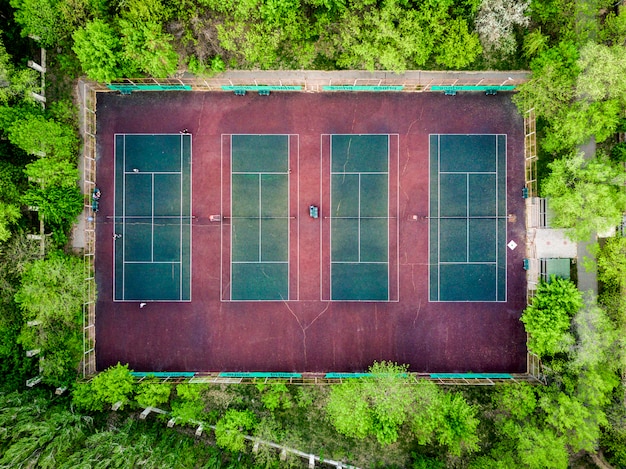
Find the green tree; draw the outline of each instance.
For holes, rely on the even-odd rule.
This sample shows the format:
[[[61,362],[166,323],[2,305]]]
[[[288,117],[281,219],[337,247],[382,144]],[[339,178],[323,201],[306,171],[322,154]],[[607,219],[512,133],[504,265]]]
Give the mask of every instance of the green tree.
[[[218,446],[233,452],[243,451],[245,448],[245,441],[244,434],[253,430],[256,425],[256,419],[254,413],[248,410],[242,411],[231,409],[217,422],[215,429],[216,442]]]
[[[590,42],[581,48],[578,66],[582,72],[578,75],[577,87],[578,98],[595,101],[617,98],[623,103],[626,95],[626,51],[622,45],[607,46]]]
[[[19,341],[27,348],[40,349],[44,358],[42,374],[45,382],[57,386],[66,385],[76,378],[78,364],[82,355],[82,307],[86,287],[82,259],[55,252],[48,259],[37,260],[25,266],[22,275],[21,285],[15,294],[15,302],[20,305],[23,317]],[[25,321],[38,321],[39,325],[35,327],[28,326]]]
[[[0,104],[8,104],[18,99],[30,100],[30,92],[36,90],[39,86],[37,72],[31,69],[22,69],[14,66],[12,62],[11,57],[7,52],[1,38],[0,41]]]
[[[171,403],[171,413],[178,423],[184,424],[197,422],[203,419],[205,404],[202,395],[206,390],[205,386],[196,384],[192,385],[188,384],[180,384],[176,386],[176,398]]]
[[[31,163],[27,164],[24,171],[29,180],[33,181],[39,184],[43,189],[56,186],[69,188],[76,186],[79,179],[79,172],[75,165],[69,162],[62,160],[58,160],[51,158],[40,158]]]
[[[136,70],[128,61],[124,55],[120,36],[112,26],[100,19],[94,19],[82,28],[76,31],[73,36],[74,43],[73,48],[81,64],[82,68],[89,78],[101,82],[110,82],[117,78],[133,75]]]
[[[162,78],[172,76],[177,71],[178,63],[178,56],[171,43],[173,37],[163,32],[161,24],[154,22],[134,22],[126,20],[120,20],[121,41],[124,56],[131,65],[153,77]]]
[[[44,217],[47,224],[53,224],[63,230],[76,220],[76,217],[81,213],[84,203],[84,197],[76,184],[75,186],[54,186],[49,188],[33,187],[29,188],[25,194],[23,199],[26,204],[39,207],[39,211]]]
[[[626,208],[626,192],[624,188],[626,177],[622,167],[600,154],[595,158],[586,161],[581,153],[574,153],[548,164],[551,171],[550,175],[542,181],[541,190],[543,196],[549,198],[550,207],[556,212],[552,222],[554,226],[568,229],[569,235],[576,240],[588,239],[593,231],[603,232],[618,225]]]
[[[39,155],[43,154],[58,160],[75,161],[78,152],[79,140],[71,126],[65,125],[50,119],[46,119],[43,115],[34,113],[26,113],[15,119],[7,130],[7,135],[10,142],[27,153],[33,155]]]
[[[332,388],[326,410],[333,426],[342,434],[357,438],[364,438],[369,435],[375,436],[381,445],[387,445],[395,442],[398,438],[399,429],[407,419],[414,400],[413,393],[408,385],[409,379],[406,373],[407,367],[384,361],[374,363],[369,370],[372,376],[350,380]]]
[[[553,276],[550,281],[540,283],[530,305],[524,310],[521,319],[529,336],[528,349],[542,357],[553,355],[563,350],[567,341],[567,334],[569,330],[571,318],[583,306],[582,295],[571,281]]]
[[[148,378],[141,381],[137,386],[135,399],[138,405],[143,408],[152,407],[158,407],[169,402],[169,400],[172,388],[170,384],[166,383],[161,383],[153,378]]]
[[[525,14],[526,10],[530,4],[529,0],[520,1],[492,0],[485,0],[481,2],[476,19],[476,29],[480,37],[480,41],[485,52],[488,57],[492,57],[496,56],[505,57],[516,53],[517,45],[515,35],[515,27],[527,27],[530,19]]]
[[[531,61],[530,67],[532,72],[531,79],[518,87],[519,93],[512,98],[522,112],[534,108],[537,116],[547,119],[551,119],[561,114],[573,101],[575,97],[575,86],[578,73],[578,65],[579,51],[572,41],[564,40],[558,44],[539,53],[537,57]]]
[[[273,383],[269,384],[259,383],[256,386],[261,394],[261,400],[266,408],[271,411],[278,409],[286,410],[293,406],[293,402],[290,396],[289,390],[284,383]]]
[[[468,25],[465,19],[458,18],[450,21],[449,25],[440,43],[437,48],[435,59],[436,63],[451,69],[462,69],[473,63],[482,52],[482,48],[480,42],[476,33],[470,33],[468,29]]]
[[[122,366],[119,362],[117,365],[110,367],[106,370],[96,375],[91,381],[76,383],[72,392],[72,402],[80,409],[95,411],[102,411],[105,407],[121,402],[121,409],[130,404],[135,391],[135,382],[127,364]]]
[[[416,389],[416,398],[417,404],[412,416],[412,432],[417,437],[418,443],[422,445],[435,443],[446,448],[447,452],[455,456],[460,456],[465,452],[472,452],[478,450],[478,439],[477,430],[479,422],[476,413],[476,408],[469,404],[460,393],[452,393],[441,390],[434,383],[422,382]]]
[[[39,38],[41,43],[45,47],[53,47],[57,45],[64,39],[66,32],[64,28],[64,24],[61,20],[60,13],[58,8],[59,0],[11,0],[10,3],[15,10],[14,16],[15,20],[22,28],[22,36],[34,36]]]
[[[74,327],[82,311],[85,289],[84,267],[82,259],[55,252],[47,259],[37,260],[26,266],[22,275],[21,286],[15,295],[15,300],[22,307],[26,320],[35,320],[45,324],[59,322],[69,327]]]
[[[10,226],[19,220],[21,216],[21,212],[19,207],[15,205],[5,203],[0,200],[0,243],[4,242],[10,238],[11,234]]]
[[[597,257],[598,277],[604,284],[612,286],[622,290],[626,287],[626,238],[622,237],[614,237],[608,239],[600,251]]]

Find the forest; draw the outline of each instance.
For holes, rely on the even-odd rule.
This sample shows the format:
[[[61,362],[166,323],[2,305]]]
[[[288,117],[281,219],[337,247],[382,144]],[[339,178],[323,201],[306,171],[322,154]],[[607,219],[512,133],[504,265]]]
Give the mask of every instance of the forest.
[[[517,382],[494,386],[442,386],[409,377],[405,365],[387,362],[371,363],[370,376],[331,386],[295,386],[279,381],[244,385],[172,384],[149,378],[137,381],[123,363],[84,381],[78,371],[82,353],[82,303],[88,289],[81,255],[71,249],[71,230],[86,201],[78,185],[81,144],[74,88],[79,76],[106,83],[124,77],[210,76],[231,69],[404,70],[531,70],[532,76],[512,97],[521,113],[533,108],[537,121],[539,196],[548,197],[555,214],[552,226],[564,228],[574,241],[583,241],[621,225],[626,207],[626,110],[626,7],[613,0],[113,0],[0,0],[0,467],[175,467],[240,468],[305,467],[305,461],[260,444],[258,449],[245,435],[360,467],[399,468],[549,468],[626,467],[626,240],[623,227],[593,245],[595,259],[578,260],[598,273],[599,294],[579,291],[574,282],[557,278],[541,284],[521,318],[528,335],[528,349],[542,359],[545,384]],[[47,51],[44,106],[37,97],[42,91],[41,74],[27,65],[40,57],[40,47]],[[579,146],[593,139],[596,154],[583,156]],[[161,410],[142,419],[138,415],[147,406]],[[43,380],[31,390],[24,383],[35,375]],[[47,236],[34,242],[42,222]]]

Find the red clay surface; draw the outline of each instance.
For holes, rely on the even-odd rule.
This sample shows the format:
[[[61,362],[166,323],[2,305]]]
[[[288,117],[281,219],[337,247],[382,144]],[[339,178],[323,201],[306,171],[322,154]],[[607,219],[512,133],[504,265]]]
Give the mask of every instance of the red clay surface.
[[[267,98],[251,93],[242,97],[230,93],[148,92],[124,96],[104,93],[98,95],[98,133],[97,182],[103,193],[97,218],[96,276],[98,288],[96,331],[97,368],[101,370],[120,361],[137,371],[277,371],[294,372],[363,371],[377,359],[409,364],[411,372],[526,372],[525,332],[519,318],[525,304],[526,282],[522,259],[524,255],[524,202],[521,195],[524,179],[523,121],[507,94],[461,93],[454,97],[436,93],[273,93]],[[519,248],[507,251],[507,303],[429,303],[428,298],[428,223],[422,219],[413,220],[413,215],[424,216],[428,214],[428,135],[432,133],[507,133],[507,212],[517,219],[507,224],[507,242],[514,240]],[[188,303],[150,303],[141,310],[137,302],[112,302],[113,241],[112,232],[114,164],[113,133],[175,133],[186,127],[193,134],[192,191],[192,301]],[[399,135],[397,210],[398,250],[391,260],[399,272],[394,302],[382,303],[321,301],[328,246],[320,222],[308,217],[308,205],[317,202],[323,205],[323,188],[328,185],[327,175],[321,180],[322,134],[383,133]],[[297,220],[292,222],[292,239],[297,228],[297,242],[291,242],[291,263],[299,268],[297,277],[292,269],[291,285],[297,287],[298,299],[285,302],[229,302],[220,300],[227,297],[228,282],[221,275],[228,262],[227,226],[209,221],[209,215],[222,213],[223,187],[222,145],[225,134],[261,134],[297,134],[299,160],[292,168],[291,201]]]

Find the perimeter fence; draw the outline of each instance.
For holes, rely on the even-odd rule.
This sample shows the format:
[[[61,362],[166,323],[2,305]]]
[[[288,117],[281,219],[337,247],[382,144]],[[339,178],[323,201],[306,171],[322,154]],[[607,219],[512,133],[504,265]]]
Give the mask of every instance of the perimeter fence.
[[[498,90],[511,91],[529,79],[530,72],[445,72],[411,71],[401,74],[384,72],[346,71],[331,72],[309,71],[234,71],[211,77],[200,77],[186,76],[162,79],[148,78],[123,79],[110,84],[83,82],[84,154],[84,185],[86,221],[85,228],[85,279],[90,283],[84,305],[83,339],[84,345],[83,377],[88,377],[95,374],[95,288],[94,273],[95,253],[95,227],[91,196],[96,184],[96,111],[97,92],[120,92],[127,94],[137,91],[220,91],[262,90],[315,92],[358,91],[443,92],[456,95],[456,91],[485,91],[489,94],[495,94]],[[259,382],[279,379],[289,384],[304,385],[320,385],[335,384],[356,376],[349,373],[330,378],[325,374],[305,373],[290,377],[256,376],[252,373],[226,377],[223,373],[194,373],[183,375],[172,373],[156,373],[159,380],[165,382],[199,382],[217,384],[255,384]],[[443,385],[493,385],[506,382],[543,382],[540,359],[528,352],[526,373],[514,374],[440,374],[412,373],[413,380],[429,379]],[[535,113],[533,108],[524,113],[524,139],[525,173],[524,197],[531,201],[537,197],[537,175],[536,171],[537,155]],[[527,240],[527,254],[532,252],[532,243]],[[272,375],[282,373],[266,373]]]

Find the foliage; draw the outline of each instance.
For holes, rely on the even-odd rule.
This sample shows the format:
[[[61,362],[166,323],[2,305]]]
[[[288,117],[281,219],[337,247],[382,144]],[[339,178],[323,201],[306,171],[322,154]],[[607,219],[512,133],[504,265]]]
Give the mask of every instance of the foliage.
[[[437,49],[437,53],[435,57],[435,62],[444,67],[450,69],[462,69],[472,64],[481,53],[483,49],[476,34],[470,33],[467,22],[461,17],[451,21],[449,27],[444,34],[442,40]]]
[[[255,428],[256,420],[254,413],[248,410],[242,411],[231,409],[216,423],[215,434],[217,445],[230,451],[237,452],[245,450],[244,432],[250,432]]]
[[[135,70],[122,54],[122,46],[120,36],[111,25],[100,19],[94,19],[82,28],[74,32],[73,37],[74,41],[73,50],[76,54],[84,71],[90,79],[102,82],[108,82],[127,75],[132,75]]]
[[[21,286],[15,296],[15,300],[22,307],[26,319],[40,321],[43,325],[59,323],[71,328],[76,324],[78,315],[81,313],[84,296],[85,283],[82,259],[58,253],[51,255],[46,259],[34,261],[24,269]]]
[[[4,242],[10,238],[11,234],[10,225],[14,224],[21,216],[20,208],[16,205],[4,203],[5,202],[0,201],[0,243]]]
[[[526,27],[529,23],[529,19],[525,14],[531,0],[485,0],[481,2],[476,19],[476,29],[480,38],[480,41],[485,52],[489,56],[496,54],[503,56],[507,56],[515,53],[517,46],[514,31],[515,26]]]
[[[237,455],[229,455],[211,445],[199,443],[195,437],[165,427],[161,422],[146,422],[117,415],[109,419],[99,419],[79,414],[72,410],[64,398],[54,398],[43,391],[29,391],[25,393],[0,394],[0,467],[35,467],[45,469],[65,469],[97,467],[125,468],[129,467],[170,468],[204,467],[208,468],[229,467],[233,468],[252,467],[246,455],[238,455],[241,462],[237,465]]]
[[[410,407],[414,401],[406,373],[406,367],[384,361],[379,363],[375,362],[370,368],[371,377],[348,380],[340,385],[333,387],[326,409],[330,420],[337,430],[344,435],[360,438],[364,438],[369,435],[374,435],[382,446],[395,442],[398,438],[399,427],[406,421]]]
[[[121,402],[120,409],[130,404],[133,395],[135,391],[134,379],[127,365],[118,364],[110,367],[106,370],[96,375],[91,381],[76,383],[72,393],[72,402],[80,409],[94,411],[103,411],[105,407]]]
[[[130,63],[132,68],[140,70],[153,77],[162,78],[171,76],[176,72],[178,64],[178,56],[171,45],[172,36],[164,33],[160,24],[153,22],[133,22],[125,20],[120,20],[121,42],[123,49],[123,57]]]
[[[537,57],[531,61],[530,67],[532,72],[532,77],[528,82],[521,84],[518,88],[519,93],[512,98],[522,112],[534,108],[537,115],[546,119],[556,118],[571,104],[575,96],[575,85],[578,73],[578,61],[579,53],[574,42],[564,40],[558,44],[539,53]]]
[[[68,385],[75,377],[82,350],[81,321],[82,305],[86,286],[82,260],[76,257],[67,256],[61,253],[53,253],[48,259],[36,260],[25,266],[20,285],[15,294],[15,300],[21,307],[23,319],[19,340],[26,349],[40,349],[45,360],[42,364],[43,381],[56,386]],[[39,325],[35,327],[27,326],[25,321],[38,321]]]
[[[53,47],[63,40],[65,32],[63,28],[65,24],[61,21],[60,12],[58,8],[59,0],[11,0],[11,5],[15,10],[15,21],[22,26],[22,36],[37,36],[44,47]]]
[[[412,417],[412,430],[420,445],[435,443],[446,448],[447,453],[459,457],[463,452],[472,452],[478,450],[478,440],[477,429],[479,422],[476,416],[476,409],[467,403],[461,394],[444,392],[433,383],[427,382],[421,382],[417,389],[417,405]]]
[[[578,63],[581,72],[578,77],[577,88],[577,93],[580,98],[592,101],[596,101],[617,98],[623,102],[626,95],[626,51],[622,45],[611,47],[590,42],[580,50],[580,57]]]
[[[143,408],[152,407],[159,407],[164,404],[168,403],[172,388],[170,384],[166,383],[160,383],[155,379],[147,378],[139,383],[137,386],[135,399],[138,405]]]
[[[206,388],[201,385],[180,384],[176,386],[176,393],[177,397],[171,403],[172,415],[179,424],[192,423],[202,420],[205,405],[203,400],[202,395]]]
[[[37,71],[30,69],[21,69],[14,66],[11,57],[7,52],[0,37],[0,104],[6,105],[18,99],[23,99],[30,100],[30,92],[36,90],[39,85],[37,78]]]
[[[550,163],[551,174],[542,182],[542,195],[549,198],[550,207],[556,212],[552,222],[555,227],[568,228],[569,235],[576,240],[588,239],[592,231],[603,232],[618,225],[626,208],[626,194],[624,190],[625,174],[622,168],[600,154],[595,158],[585,160],[581,153],[574,153]]]
[[[291,400],[289,391],[287,387],[284,383],[273,383],[269,384],[259,383],[256,386],[261,393],[261,399],[264,405],[268,410],[273,411],[280,409],[288,409],[293,405],[293,401]]]
[[[570,321],[572,317],[583,305],[581,294],[571,281],[553,276],[549,282],[540,282],[531,303],[524,311],[521,318],[529,335],[528,348],[541,357],[553,355],[563,350],[563,344],[570,326]]]
[[[23,200],[26,204],[39,207],[39,211],[44,217],[46,223],[66,228],[67,224],[74,222],[83,209],[84,201],[83,195],[77,185],[72,186],[54,186],[44,189],[37,187],[31,187],[24,195]]]
[[[47,158],[41,158],[27,165],[24,171],[29,180],[36,181],[42,189],[57,186],[66,188],[70,188],[76,186],[79,178],[79,174],[76,166],[66,161]]]
[[[600,251],[597,257],[598,275],[598,279],[604,283],[622,289],[626,288],[626,238],[622,237],[614,237],[608,239]]]
[[[15,145],[31,155],[45,155],[48,157],[53,157],[58,160],[71,161],[75,160],[78,150],[79,141],[72,127],[60,123],[50,119],[46,119],[43,115],[34,113],[28,113],[13,121],[7,131],[7,135],[11,143]]]

